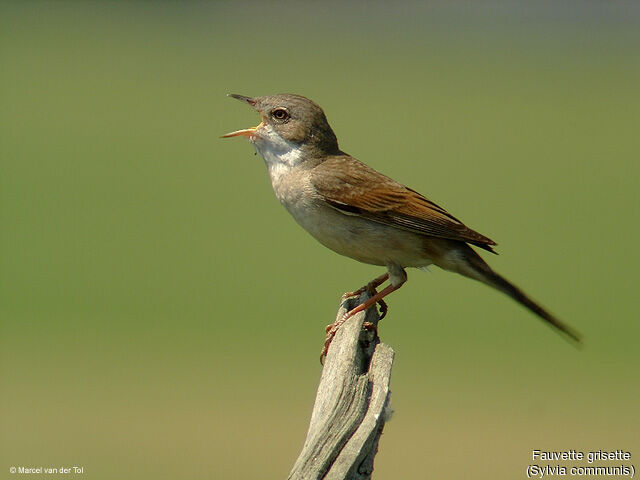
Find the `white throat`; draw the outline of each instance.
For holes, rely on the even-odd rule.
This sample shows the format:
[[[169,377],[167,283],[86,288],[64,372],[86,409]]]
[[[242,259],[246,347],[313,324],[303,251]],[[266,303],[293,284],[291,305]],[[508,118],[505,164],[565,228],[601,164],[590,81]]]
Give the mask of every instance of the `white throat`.
[[[259,132],[259,136],[253,137],[252,141],[257,151],[264,159],[273,183],[277,182],[284,175],[292,168],[299,164],[302,160],[302,149],[300,145],[297,145],[284,139],[269,125],[264,125]]]

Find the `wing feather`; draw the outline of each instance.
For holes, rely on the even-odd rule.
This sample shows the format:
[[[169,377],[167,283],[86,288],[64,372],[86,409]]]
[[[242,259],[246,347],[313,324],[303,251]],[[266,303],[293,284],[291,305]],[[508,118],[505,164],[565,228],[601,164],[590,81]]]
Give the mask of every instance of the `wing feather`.
[[[353,214],[384,224],[401,228],[421,234],[467,242],[494,253],[491,246],[496,245],[494,241],[467,227],[459,220],[445,210],[417,192],[400,184],[350,156],[345,155],[333,157],[321,163],[312,170],[311,181],[316,190],[331,206],[346,213]]]

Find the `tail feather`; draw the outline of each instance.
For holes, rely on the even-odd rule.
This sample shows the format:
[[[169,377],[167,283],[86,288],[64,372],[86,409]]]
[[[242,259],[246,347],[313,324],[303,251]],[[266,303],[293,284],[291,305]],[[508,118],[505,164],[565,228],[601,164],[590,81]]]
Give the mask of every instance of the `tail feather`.
[[[527,308],[535,314],[544,320],[560,333],[567,337],[578,345],[582,344],[582,339],[580,334],[574,329],[561,321],[538,304],[529,297],[521,290],[503,277],[491,270],[490,272],[484,272],[487,281],[485,282],[506,294]]]
[[[576,345],[582,345],[582,337],[576,330],[561,321],[542,307],[517,287],[500,275],[491,269],[487,263],[474,251],[469,247],[461,256],[464,260],[463,264],[458,263],[456,271],[466,276],[480,281],[501,291],[531,311],[546,322],[565,338],[569,339]]]

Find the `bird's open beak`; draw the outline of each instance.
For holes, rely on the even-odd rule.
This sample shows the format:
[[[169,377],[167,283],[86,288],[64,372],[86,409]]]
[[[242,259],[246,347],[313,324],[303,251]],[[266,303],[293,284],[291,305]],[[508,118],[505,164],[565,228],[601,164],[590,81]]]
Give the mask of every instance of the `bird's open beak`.
[[[262,125],[262,123],[255,127],[246,129],[238,130],[224,135],[220,138],[226,138],[235,137],[239,136],[250,137],[255,134],[256,130]],[[228,94],[228,96],[244,102],[248,104],[254,108],[256,103],[254,99],[249,97],[237,94]]]
[[[258,126],[250,128],[239,130],[221,136],[221,138],[228,138],[232,137],[241,136],[250,137],[255,134],[255,132],[259,126]]]

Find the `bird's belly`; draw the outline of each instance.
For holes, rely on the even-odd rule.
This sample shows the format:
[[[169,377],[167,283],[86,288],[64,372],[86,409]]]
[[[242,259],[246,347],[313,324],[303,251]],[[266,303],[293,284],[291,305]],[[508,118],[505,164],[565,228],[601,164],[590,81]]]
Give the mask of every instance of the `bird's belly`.
[[[347,215],[319,202],[312,204],[301,205],[291,204],[285,206],[299,224],[321,243],[335,252],[352,258],[364,263],[384,266],[392,262],[405,267],[409,266],[420,267],[427,266],[433,263],[427,256],[424,246],[425,238],[416,234],[367,220],[355,215]]]

